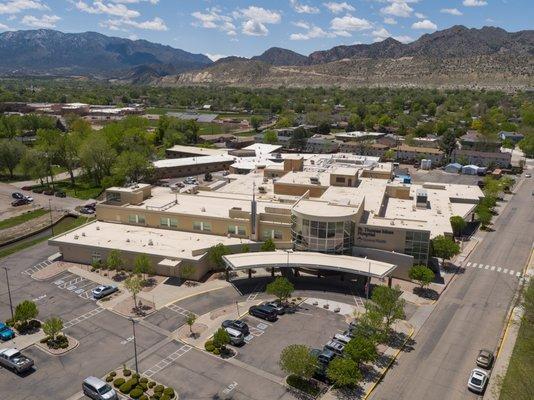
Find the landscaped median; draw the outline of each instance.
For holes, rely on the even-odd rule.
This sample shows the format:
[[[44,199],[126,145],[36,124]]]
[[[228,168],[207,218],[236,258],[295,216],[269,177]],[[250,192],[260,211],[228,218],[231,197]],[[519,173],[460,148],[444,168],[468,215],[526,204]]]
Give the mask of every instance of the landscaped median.
[[[142,377],[138,374],[134,373],[129,369],[124,367],[109,373],[105,379],[107,383],[112,383],[116,390],[132,399],[139,400],[170,400],[176,398],[176,394],[173,388],[167,387],[145,377]]]

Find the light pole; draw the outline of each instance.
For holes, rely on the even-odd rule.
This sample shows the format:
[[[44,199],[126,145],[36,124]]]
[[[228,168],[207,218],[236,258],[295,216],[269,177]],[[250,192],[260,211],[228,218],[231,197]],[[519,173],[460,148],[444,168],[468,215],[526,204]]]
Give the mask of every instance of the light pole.
[[[139,374],[138,365],[137,349],[136,344],[135,322],[135,319],[132,317],[129,318],[132,323],[133,331],[133,338],[134,350],[135,368],[137,374]]]
[[[236,320],[237,318],[238,320],[240,316],[239,309],[238,301],[236,300],[237,316]]]
[[[54,236],[53,220],[52,213],[51,203],[51,199],[48,199],[49,205],[49,209],[50,223],[52,236]]]
[[[10,305],[11,317],[12,321],[14,320],[14,316],[12,300],[10,288],[9,278],[8,273],[8,268],[4,266],[5,267],[1,267],[5,270],[6,280],[8,291],[9,301]]]

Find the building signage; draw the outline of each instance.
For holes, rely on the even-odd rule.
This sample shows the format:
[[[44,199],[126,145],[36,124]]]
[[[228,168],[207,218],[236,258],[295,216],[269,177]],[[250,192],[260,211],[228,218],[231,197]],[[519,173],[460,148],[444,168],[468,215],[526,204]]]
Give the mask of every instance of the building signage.
[[[385,228],[378,228],[363,227],[359,226],[357,230],[357,240],[360,241],[370,242],[377,243],[386,243],[385,238],[381,238],[383,234],[391,236],[395,234],[393,230]]]

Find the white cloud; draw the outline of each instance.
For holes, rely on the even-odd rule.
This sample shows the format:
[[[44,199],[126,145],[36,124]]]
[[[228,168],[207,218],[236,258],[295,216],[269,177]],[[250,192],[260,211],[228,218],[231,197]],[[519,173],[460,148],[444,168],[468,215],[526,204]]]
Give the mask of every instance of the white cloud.
[[[298,13],[311,14],[316,14],[320,13],[320,12],[319,8],[305,4],[300,3],[298,0],[290,0],[290,4],[294,10]]]
[[[483,0],[463,0],[463,2],[462,4],[467,7],[478,7],[485,6],[487,5],[487,1]]]
[[[381,13],[386,15],[390,15],[398,17],[408,17],[412,14],[413,10],[407,3],[407,1],[403,0],[390,0],[391,2],[389,5],[380,9]]]
[[[14,14],[19,13],[26,10],[49,10],[49,7],[40,0],[9,0],[4,2],[0,3],[0,14]]]
[[[230,36],[233,36],[237,35],[236,28],[231,17],[222,14],[220,9],[216,8],[206,9],[206,12],[197,11],[191,14],[196,20],[191,25],[210,29],[217,29],[225,33]]]
[[[461,12],[456,8],[444,8],[439,11],[442,13],[448,14],[456,16],[461,16],[464,14]]]
[[[278,11],[266,9],[262,7],[250,6],[247,8],[238,10],[233,13],[236,18],[240,18],[245,20],[242,24],[242,33],[251,36],[266,36],[269,32],[266,24],[277,24],[281,22],[281,15]]]
[[[397,24],[397,22],[394,18],[390,17],[385,17],[383,21],[386,24],[393,25]]]
[[[101,1],[93,1],[92,5],[90,5],[81,0],[77,1],[74,4],[78,10],[91,14],[104,14],[130,19],[139,17],[141,15],[138,11],[130,9],[123,4],[119,4],[111,3],[106,4]]]
[[[205,53],[205,55],[213,61],[215,62],[216,61],[222,58],[228,57],[226,56],[228,55],[217,54]]]
[[[318,38],[332,38],[340,35],[336,32],[327,31],[317,26],[308,23],[303,21],[293,23],[295,26],[306,30],[306,32],[297,33],[293,33],[290,35],[290,39],[295,41],[300,40],[308,40]]]
[[[343,17],[337,17],[331,20],[331,29],[335,31],[340,31],[345,32],[366,30],[372,28],[372,23],[365,19],[359,18],[348,14]]]
[[[351,5],[346,2],[328,2],[322,4],[331,12],[335,14],[337,14],[345,11],[349,12],[351,11],[355,11],[355,8]]]
[[[424,14],[417,12],[414,14],[416,18],[423,19],[427,17]]]
[[[437,25],[429,20],[428,19],[424,19],[426,20],[419,21],[412,24],[412,29],[427,30],[435,30],[437,29]]]
[[[372,34],[374,38],[374,41],[382,41],[386,39],[391,36],[389,32],[384,28],[382,28],[372,31]]]
[[[7,25],[0,23],[0,31],[5,31],[10,30],[10,29]]]
[[[168,28],[163,20],[157,16],[153,20],[139,21],[127,19],[109,19],[100,23],[99,26],[107,28],[111,30],[124,30],[128,28],[133,28],[146,30],[161,31],[167,31]]]
[[[406,35],[401,35],[399,36],[394,36],[393,38],[402,43],[409,43],[414,41],[414,38],[411,37]]]
[[[22,23],[25,25],[36,28],[55,28],[56,24],[61,18],[56,15],[44,15],[37,17],[31,15],[27,15],[22,18]]]

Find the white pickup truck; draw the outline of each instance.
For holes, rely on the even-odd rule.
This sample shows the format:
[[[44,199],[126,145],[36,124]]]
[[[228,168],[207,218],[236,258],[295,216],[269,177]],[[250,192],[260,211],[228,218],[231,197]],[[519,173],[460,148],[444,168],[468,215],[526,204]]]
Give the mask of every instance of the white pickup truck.
[[[21,354],[19,350],[14,348],[6,348],[4,349],[0,349],[0,366],[5,368],[10,369],[18,373],[21,373],[26,371],[33,367],[35,361]]]

